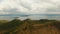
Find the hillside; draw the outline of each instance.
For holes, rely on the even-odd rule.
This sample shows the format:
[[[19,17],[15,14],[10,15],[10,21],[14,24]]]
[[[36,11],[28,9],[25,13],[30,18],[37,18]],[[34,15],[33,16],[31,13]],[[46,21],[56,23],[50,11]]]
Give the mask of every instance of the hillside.
[[[60,34],[60,21],[56,20],[50,20],[46,19],[36,20],[31,20],[27,19],[23,21],[22,21],[18,19],[15,19],[11,21],[7,21],[4,23],[0,22],[1,23],[3,24],[0,24],[0,34]],[[3,19],[3,21],[4,21],[4,20]]]

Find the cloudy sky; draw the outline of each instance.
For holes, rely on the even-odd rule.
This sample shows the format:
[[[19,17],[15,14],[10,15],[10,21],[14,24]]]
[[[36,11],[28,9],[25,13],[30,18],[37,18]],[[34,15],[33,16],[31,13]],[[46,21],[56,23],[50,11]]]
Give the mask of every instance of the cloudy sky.
[[[7,14],[11,14],[11,15],[14,14],[14,15],[24,15],[27,14],[27,15],[30,15],[30,14],[60,14],[60,0],[0,0],[0,15],[7,15]],[[48,16],[48,17],[51,17],[51,16]],[[57,19],[57,17],[55,17]],[[29,17],[30,17],[30,16]],[[46,18],[47,18],[47,17]]]
[[[0,14],[16,14],[20,13],[33,14],[60,14],[60,0],[0,0]]]

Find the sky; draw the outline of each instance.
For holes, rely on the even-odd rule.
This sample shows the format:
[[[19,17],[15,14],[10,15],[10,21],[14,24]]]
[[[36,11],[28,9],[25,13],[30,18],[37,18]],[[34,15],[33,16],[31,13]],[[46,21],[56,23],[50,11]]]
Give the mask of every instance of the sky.
[[[0,15],[32,15],[33,14],[36,15],[36,14],[55,14],[56,15],[56,14],[60,14],[60,0],[0,0]],[[28,16],[30,18],[31,17],[31,19],[35,19],[36,18],[39,19],[40,17],[39,18],[34,16],[32,17],[32,16]],[[46,18],[50,18],[51,19],[51,16],[47,16],[45,15],[45,17],[42,18],[45,18],[46,17]],[[55,16],[53,17],[54,19],[59,19],[58,16]],[[12,16],[10,16],[11,18]],[[35,18],[33,18],[33,17],[35,17]],[[1,16],[0,17],[1,18]],[[39,16],[39,15],[38,15]],[[41,15],[40,15],[41,16]],[[59,17],[60,17],[60,16]],[[6,17],[7,18],[7,17]]]

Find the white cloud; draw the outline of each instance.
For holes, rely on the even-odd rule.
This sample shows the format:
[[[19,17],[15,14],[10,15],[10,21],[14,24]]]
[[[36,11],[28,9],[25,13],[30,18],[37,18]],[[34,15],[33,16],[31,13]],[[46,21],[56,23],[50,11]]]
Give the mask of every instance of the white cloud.
[[[57,13],[52,11],[50,12],[46,12],[46,11],[52,10],[53,7],[53,10],[56,10],[56,9],[54,9],[54,8],[59,8],[60,5],[60,0],[2,0],[2,1],[0,0],[1,2],[0,2],[0,14],[10,14],[11,13],[11,11],[10,12],[7,10],[16,8],[17,10],[16,11],[18,14],[19,12],[21,13],[22,12],[22,13],[27,13],[27,14],[45,14],[46,13],[46,14],[51,14],[52,13],[53,14],[54,13],[54,14],[59,14],[60,12],[58,12]],[[6,10],[6,11],[3,11],[3,10]],[[57,10],[58,11],[58,10]],[[7,12],[6,12],[7,11]],[[15,12],[14,13],[15,13]]]

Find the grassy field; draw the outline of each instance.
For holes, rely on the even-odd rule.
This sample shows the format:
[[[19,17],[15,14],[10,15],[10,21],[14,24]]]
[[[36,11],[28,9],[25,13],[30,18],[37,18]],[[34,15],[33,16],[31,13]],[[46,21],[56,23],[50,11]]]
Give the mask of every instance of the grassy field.
[[[10,21],[4,20],[0,20],[0,34],[60,34],[60,21],[58,20],[50,20],[46,19],[34,20],[27,19],[22,21],[18,19],[15,19]]]

